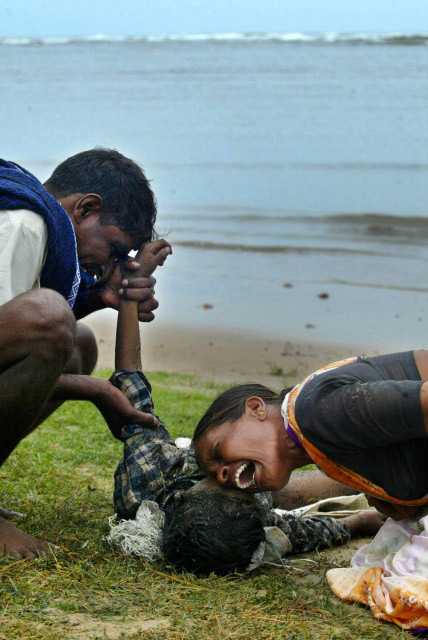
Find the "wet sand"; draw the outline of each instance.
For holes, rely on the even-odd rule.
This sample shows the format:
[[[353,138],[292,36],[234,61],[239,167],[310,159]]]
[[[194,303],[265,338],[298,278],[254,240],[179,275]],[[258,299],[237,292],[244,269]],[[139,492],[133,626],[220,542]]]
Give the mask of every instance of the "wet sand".
[[[276,388],[293,383],[323,364],[356,354],[377,353],[373,349],[361,344],[344,346],[339,344],[281,340],[272,336],[247,332],[213,330],[208,327],[199,327],[169,324],[155,320],[152,324],[141,324],[142,355],[143,369],[150,371],[163,371],[189,374],[214,382],[231,382],[256,381],[271,385]],[[99,349],[98,368],[113,368],[116,313],[109,311],[92,315],[84,321],[92,327],[97,338]]]

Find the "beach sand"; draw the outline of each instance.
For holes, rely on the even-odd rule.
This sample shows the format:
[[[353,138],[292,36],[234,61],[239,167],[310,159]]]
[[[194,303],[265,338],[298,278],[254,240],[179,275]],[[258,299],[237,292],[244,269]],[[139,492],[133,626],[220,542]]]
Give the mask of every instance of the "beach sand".
[[[143,369],[150,371],[163,371],[190,374],[202,379],[218,383],[228,383],[250,381],[256,381],[276,388],[292,384],[322,365],[349,356],[359,354],[376,354],[374,350],[364,345],[350,345],[344,346],[339,344],[280,340],[276,337],[248,332],[224,331],[217,329],[169,324],[155,322],[141,325],[142,357]],[[113,368],[116,313],[109,311],[95,314],[84,320],[95,332],[99,348],[98,368]]]

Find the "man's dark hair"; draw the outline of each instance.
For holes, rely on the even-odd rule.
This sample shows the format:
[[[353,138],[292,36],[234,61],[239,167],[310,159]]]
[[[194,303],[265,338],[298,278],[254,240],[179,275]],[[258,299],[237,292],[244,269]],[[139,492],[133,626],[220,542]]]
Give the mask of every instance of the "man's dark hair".
[[[137,236],[140,244],[153,239],[156,216],[156,201],[149,183],[142,170],[138,165],[115,150],[100,148],[96,148],[79,153],[67,159],[56,168],[50,178],[45,182],[44,187],[57,199],[76,193],[95,193],[101,196],[103,200],[100,222],[104,224],[113,224],[126,233]]]
[[[166,558],[177,570],[192,572],[198,575],[208,575],[212,573],[223,575],[233,572],[243,572],[250,563],[253,554],[261,542],[265,540],[265,534],[261,517],[256,507],[240,500],[235,500],[220,492],[213,491],[185,492],[179,504],[166,513],[163,537],[163,551]]]

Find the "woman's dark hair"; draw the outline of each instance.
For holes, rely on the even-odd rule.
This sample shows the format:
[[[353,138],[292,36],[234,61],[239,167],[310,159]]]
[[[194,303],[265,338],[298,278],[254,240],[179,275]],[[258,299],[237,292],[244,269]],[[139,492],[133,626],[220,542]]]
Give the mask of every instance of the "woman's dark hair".
[[[216,491],[202,491],[198,492],[186,492],[182,497],[180,504],[166,514],[163,537],[163,551],[166,558],[177,570],[191,572],[197,575],[208,575],[212,573],[223,575],[233,572],[243,572],[249,565],[253,554],[261,542],[265,540],[265,535],[261,515],[255,506]]]
[[[194,444],[203,433],[213,427],[228,421],[232,422],[238,419],[244,413],[246,402],[249,397],[256,396],[260,398],[267,404],[281,405],[286,395],[292,387],[286,388],[278,394],[264,386],[255,383],[234,386],[220,394],[209,407],[198,423],[193,436],[193,442]]]
[[[77,193],[95,193],[101,196],[103,200],[100,222],[104,224],[113,224],[126,233],[137,236],[141,244],[154,238],[154,226],[157,212],[155,198],[148,181],[141,168],[134,162],[115,150],[100,148],[96,148],[79,153],[67,159],[56,168],[50,178],[45,182],[44,186],[56,199]]]

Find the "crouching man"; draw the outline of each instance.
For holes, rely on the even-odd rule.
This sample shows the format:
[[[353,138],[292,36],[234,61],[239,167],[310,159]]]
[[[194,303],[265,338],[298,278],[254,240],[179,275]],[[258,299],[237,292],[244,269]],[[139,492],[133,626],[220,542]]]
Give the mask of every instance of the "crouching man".
[[[0,466],[20,442],[66,399],[82,399],[92,401],[101,412],[112,431],[120,433],[122,426],[130,422],[144,424],[153,420],[135,407],[122,392],[107,381],[91,377],[97,358],[97,345],[90,329],[77,321],[94,311],[107,307],[118,308],[121,294],[135,300],[138,320],[151,320],[157,303],[153,296],[154,278],[132,277],[140,265],[128,257],[129,252],[152,240],[156,215],[155,200],[147,179],[139,166],[116,151],[104,149],[94,149],[76,155],[61,163],[43,186],[36,178],[16,164],[0,160]],[[49,544],[20,531],[0,516],[0,556],[6,553],[18,558],[42,556],[49,551]],[[126,265],[129,276],[124,286],[121,271]],[[7,510],[0,510],[0,514],[7,515]]]

